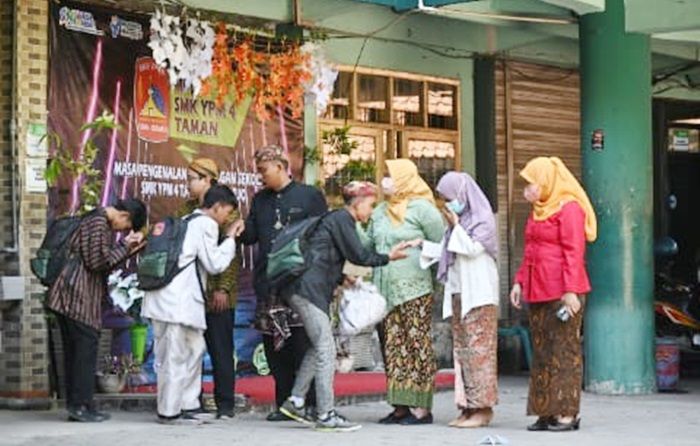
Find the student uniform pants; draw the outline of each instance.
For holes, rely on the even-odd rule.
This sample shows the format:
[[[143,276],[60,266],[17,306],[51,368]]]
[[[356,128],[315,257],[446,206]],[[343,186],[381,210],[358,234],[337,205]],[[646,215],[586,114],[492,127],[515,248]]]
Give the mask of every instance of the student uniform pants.
[[[201,389],[202,361],[205,350],[205,342],[203,330],[176,324],[153,320],[153,327],[155,338],[155,368],[157,376],[157,397],[158,415],[165,417],[172,417],[180,415],[182,411],[200,409],[199,397]]]

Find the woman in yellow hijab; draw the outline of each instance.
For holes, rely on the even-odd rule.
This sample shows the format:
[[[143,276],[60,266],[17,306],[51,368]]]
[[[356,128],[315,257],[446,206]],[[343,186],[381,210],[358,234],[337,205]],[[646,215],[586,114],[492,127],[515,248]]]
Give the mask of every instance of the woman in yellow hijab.
[[[384,320],[385,336],[385,358],[388,390],[387,401],[395,409],[379,422],[383,424],[415,425],[432,423],[433,383],[436,371],[436,367],[431,334],[433,298],[433,283],[431,270],[420,267],[420,249],[415,243],[412,248],[406,250],[407,258],[374,270],[373,281],[387,301],[388,315]],[[375,208],[368,230],[369,239],[378,252],[385,253],[396,243],[418,240],[426,240],[437,243],[441,241],[445,227],[441,214],[435,205],[433,194],[429,186],[420,176],[415,163],[406,159],[386,161],[388,175],[382,182],[382,189],[386,200]]]
[[[435,201],[433,192],[430,187],[420,176],[416,165],[409,159],[386,160],[388,175],[381,184],[385,185],[391,182],[392,186],[388,194],[385,187],[385,195],[388,203],[387,210],[390,220],[394,226],[400,226],[404,221],[410,200],[421,199],[426,200],[435,206]]]
[[[586,239],[591,243],[597,239],[597,219],[592,205],[585,191],[576,178],[565,165],[559,157],[539,157],[530,161],[520,173],[520,174],[529,184],[538,188],[540,192],[537,200],[533,202],[533,215],[535,220],[542,221],[561,211],[563,205],[571,201],[576,201],[581,207],[586,215],[585,226]]]
[[[558,157],[540,157],[529,161],[520,174],[528,183],[523,195],[532,205],[532,213],[526,225],[524,257],[510,296],[513,305],[520,309],[522,299],[529,303],[529,319],[534,348],[534,358],[532,363],[527,414],[538,416],[538,420],[527,428],[532,431],[570,431],[579,429],[580,396],[583,376],[581,344],[581,329],[586,293],[590,292],[591,286],[585,263],[586,242],[594,242],[597,236],[597,219],[592,205],[582,186]]]

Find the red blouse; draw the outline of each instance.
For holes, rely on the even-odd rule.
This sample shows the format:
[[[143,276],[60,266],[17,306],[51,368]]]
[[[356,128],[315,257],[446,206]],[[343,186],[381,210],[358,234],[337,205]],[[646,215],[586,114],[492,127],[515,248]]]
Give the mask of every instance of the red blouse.
[[[558,300],[567,292],[582,294],[589,293],[591,287],[585,264],[586,239],[585,234],[585,213],[577,202],[573,201],[563,205],[562,210],[545,221],[536,221],[530,216],[526,224],[524,258],[514,280],[522,286],[524,300],[529,303],[540,303]]]

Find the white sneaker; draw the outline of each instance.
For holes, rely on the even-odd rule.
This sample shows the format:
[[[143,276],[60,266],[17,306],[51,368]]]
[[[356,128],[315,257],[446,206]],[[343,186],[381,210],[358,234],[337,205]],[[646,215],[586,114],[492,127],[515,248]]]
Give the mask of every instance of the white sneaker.
[[[324,418],[318,418],[313,430],[321,432],[350,432],[357,431],[363,427],[359,424],[351,422],[334,410],[333,410]]]

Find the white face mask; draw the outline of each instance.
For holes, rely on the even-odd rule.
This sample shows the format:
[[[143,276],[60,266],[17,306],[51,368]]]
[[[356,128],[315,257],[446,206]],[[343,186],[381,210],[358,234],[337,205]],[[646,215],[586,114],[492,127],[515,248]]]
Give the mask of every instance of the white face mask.
[[[385,195],[393,195],[395,192],[395,187],[393,179],[390,177],[384,177],[381,182],[381,187],[384,194]]]

